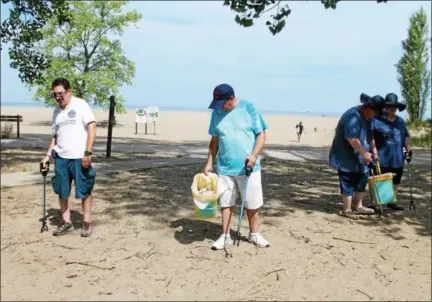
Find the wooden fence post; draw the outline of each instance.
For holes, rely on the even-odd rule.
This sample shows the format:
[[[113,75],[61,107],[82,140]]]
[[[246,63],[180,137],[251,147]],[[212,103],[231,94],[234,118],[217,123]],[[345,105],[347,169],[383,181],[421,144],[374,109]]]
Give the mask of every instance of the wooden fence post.
[[[110,97],[109,117],[108,122],[108,133],[107,142],[106,157],[110,157],[111,153],[112,136],[112,132],[114,123],[115,115],[114,117],[116,104],[115,102],[115,98],[113,95],[111,96]]]
[[[21,137],[20,136],[20,117],[21,116],[17,115],[17,138]]]

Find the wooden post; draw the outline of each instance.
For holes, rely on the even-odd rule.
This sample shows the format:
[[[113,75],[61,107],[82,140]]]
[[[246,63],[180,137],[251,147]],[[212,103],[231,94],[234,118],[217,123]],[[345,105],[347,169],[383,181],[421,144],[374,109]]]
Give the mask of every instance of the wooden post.
[[[154,135],[156,135],[156,123],[157,122],[153,121],[154,127]]]
[[[17,115],[17,138],[21,137],[20,136],[20,117],[21,116]]]
[[[116,108],[115,97],[111,95],[110,100],[109,114],[108,127],[108,135],[107,142],[106,157],[110,157],[111,153],[112,135],[112,131],[114,122],[115,106]]]
[[[147,136],[147,121],[145,124],[145,133]]]
[[[139,133],[138,132],[138,124],[136,121],[135,126],[135,134]]]

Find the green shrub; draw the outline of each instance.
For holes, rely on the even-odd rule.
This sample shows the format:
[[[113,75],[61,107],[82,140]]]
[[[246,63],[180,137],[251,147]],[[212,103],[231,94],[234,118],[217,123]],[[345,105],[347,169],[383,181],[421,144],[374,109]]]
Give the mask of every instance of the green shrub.
[[[7,123],[5,124],[0,126],[1,136],[2,140],[4,138],[8,138],[12,137],[13,131],[13,125],[11,123]]]
[[[432,133],[429,129],[428,133],[417,136],[413,136],[411,139],[411,143],[413,147],[414,146],[426,148],[432,148]]]

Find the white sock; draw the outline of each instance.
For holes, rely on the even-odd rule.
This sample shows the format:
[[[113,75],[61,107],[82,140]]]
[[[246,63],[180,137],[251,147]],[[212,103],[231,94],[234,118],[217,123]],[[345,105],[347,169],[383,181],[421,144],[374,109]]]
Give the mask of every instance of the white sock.
[[[230,238],[230,233],[224,233],[224,237],[226,237]]]
[[[258,235],[259,233],[260,232],[252,233],[251,231],[250,235]]]

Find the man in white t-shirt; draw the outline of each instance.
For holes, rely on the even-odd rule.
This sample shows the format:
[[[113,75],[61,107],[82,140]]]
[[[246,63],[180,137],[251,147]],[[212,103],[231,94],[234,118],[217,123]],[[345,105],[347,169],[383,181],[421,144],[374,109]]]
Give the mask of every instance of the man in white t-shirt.
[[[52,126],[52,131],[53,137],[49,145],[47,153],[42,161],[44,167],[51,158],[55,161],[55,175],[52,180],[52,186],[55,193],[59,195],[60,205],[60,209],[62,220],[52,235],[58,236],[63,235],[74,230],[70,215],[69,200],[72,179],[75,185],[75,195],[76,199],[82,199],[83,225],[81,236],[86,237],[91,236],[92,230],[91,216],[92,200],[92,192],[96,177],[96,173],[91,165],[92,150],[96,135],[96,124],[94,115],[89,105],[85,100],[72,96],[70,84],[68,80],[64,78],[57,78],[52,83],[52,94],[59,106],[53,111]]]

